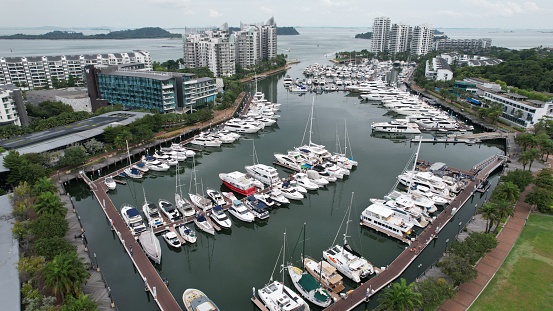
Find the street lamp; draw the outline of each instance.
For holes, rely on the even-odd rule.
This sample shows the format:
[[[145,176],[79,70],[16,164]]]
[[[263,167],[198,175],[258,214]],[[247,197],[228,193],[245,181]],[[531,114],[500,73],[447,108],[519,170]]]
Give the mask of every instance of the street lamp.
[[[96,265],[96,269],[99,273],[100,271],[100,267],[99,269],[98,261],[96,253],[93,253],[94,258]]]

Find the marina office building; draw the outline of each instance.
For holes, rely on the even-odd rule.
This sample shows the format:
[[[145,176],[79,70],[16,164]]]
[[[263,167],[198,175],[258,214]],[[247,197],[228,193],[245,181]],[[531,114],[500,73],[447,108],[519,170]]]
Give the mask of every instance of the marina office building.
[[[453,73],[446,59],[440,57],[436,57],[431,60],[426,60],[425,74],[426,78],[430,80],[441,81],[450,81],[453,77]]]
[[[152,60],[149,52],[138,50],[134,50],[131,52],[100,54],[76,55],[43,56],[21,57],[0,57],[0,84],[13,84],[19,87],[23,90],[28,90],[44,88],[54,88],[53,79],[60,81],[67,81],[71,76],[80,82],[84,81],[84,71],[86,66],[91,65],[112,65],[136,63],[142,63],[147,68],[152,69]]]
[[[86,66],[86,72],[87,86],[93,112],[100,107],[112,104],[121,104],[127,109],[138,109],[157,110],[161,113],[181,111],[187,111],[205,106],[209,102],[214,101],[217,92],[215,80],[211,78],[197,78],[194,74],[167,72],[147,71],[144,64],[130,64],[128,65],[96,66]]]
[[[513,124],[527,128],[532,126],[545,116],[553,117],[553,101],[545,102],[537,100],[530,100],[526,97],[515,93],[503,92],[489,89],[484,91],[483,98],[488,100],[491,102],[501,104],[503,108],[502,118]]]

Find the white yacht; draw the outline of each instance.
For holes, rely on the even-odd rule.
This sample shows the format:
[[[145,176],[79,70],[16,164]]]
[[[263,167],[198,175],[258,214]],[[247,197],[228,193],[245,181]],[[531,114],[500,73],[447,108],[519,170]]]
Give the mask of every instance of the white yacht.
[[[299,192],[297,188],[293,186],[288,182],[283,182],[285,183],[280,184],[277,186],[284,197],[290,200],[301,200],[305,197],[304,196],[301,192]]]
[[[143,176],[143,172],[133,167],[128,167],[123,170],[123,171],[126,176],[130,178],[137,179],[141,179]]]
[[[310,302],[320,307],[324,308],[329,306],[334,301],[331,295],[327,291],[312,275],[295,266],[288,266],[287,268],[290,277],[297,291]]]
[[[208,188],[206,190],[206,195],[210,198],[214,205],[224,206],[227,203],[225,199],[220,192],[214,189]]]
[[[274,187],[266,193],[273,201],[277,202],[282,205],[283,204],[289,204],[290,202],[283,194],[281,190],[280,190],[276,187]]]
[[[201,210],[206,211],[210,210],[213,206],[213,205],[212,201],[201,195],[197,193],[196,194],[192,193],[189,193],[189,197],[191,202],[196,206],[201,209]]]
[[[133,235],[135,235],[147,230],[142,218],[138,210],[134,207],[130,205],[124,204],[121,209],[121,214],[123,219],[127,225]]]
[[[182,298],[186,311],[221,311],[212,300],[206,295],[201,291],[197,289],[189,288],[183,293]]]
[[[153,157],[149,156],[144,156],[143,155],[142,160],[149,169],[153,171],[165,171],[169,170],[170,166]],[[169,157],[165,158],[166,159]]]
[[[399,119],[386,122],[376,122],[371,125],[372,131],[378,132],[393,133],[417,134],[421,134],[421,132],[417,124],[408,121],[404,119]]]
[[[231,132],[242,133],[256,133],[260,131],[260,128],[257,127],[249,123],[242,121],[232,120],[228,120],[225,124],[223,129]]]
[[[450,196],[450,192],[448,186],[440,177],[436,176],[430,172],[410,171],[406,171],[398,176],[398,179],[401,184],[406,187],[421,186],[427,187],[432,192],[446,198]]]
[[[199,229],[209,234],[214,235],[215,233],[215,231],[213,227],[209,221],[207,220],[203,214],[199,214],[195,217],[194,222]]]
[[[278,175],[278,171],[273,167],[263,164],[253,164],[255,165],[245,166],[247,174],[267,185],[274,185],[280,183],[280,178]]]
[[[381,204],[373,203],[364,210],[361,215],[361,224],[399,239],[406,242],[413,229],[414,223],[406,221],[405,218],[398,214],[391,208]]]
[[[246,196],[253,195],[256,191],[256,186],[253,180],[249,178],[244,173],[237,171],[227,173],[220,173],[218,177],[222,180],[223,184],[233,191]]]
[[[234,200],[233,199],[232,204],[228,210],[230,214],[237,218],[238,219],[245,222],[253,222],[255,218],[255,217],[244,205],[240,200]]]
[[[262,220],[266,219],[270,217],[269,208],[266,204],[260,201],[253,195],[246,197],[245,203],[244,203],[255,217],[256,218]]]
[[[177,224],[179,225],[175,225],[175,228],[180,235],[182,236],[185,241],[191,243],[195,243],[197,239],[196,233],[186,225],[184,224]]]
[[[316,190],[320,187],[319,186],[311,180],[309,179],[305,173],[297,173],[293,175],[294,182],[295,180],[299,186],[301,186],[308,190]]]
[[[220,147],[222,143],[222,141],[212,136],[204,134],[198,134],[200,135],[196,135],[190,143],[192,144],[201,146],[206,147]]]
[[[217,223],[220,227],[225,228],[229,228],[233,225],[230,219],[226,214],[220,205],[216,205],[210,214],[210,216],[216,224]]]
[[[104,180],[104,182],[108,190],[115,190],[117,185],[113,178],[111,176],[107,176]]]
[[[163,213],[171,222],[176,220],[181,216],[177,209],[176,209],[174,205],[167,200],[163,199],[159,199],[158,203],[159,207]]]
[[[293,84],[294,81],[290,76],[286,76],[283,80],[283,85],[286,87],[288,87]]]
[[[153,228],[156,228],[164,225],[165,224],[163,219],[160,214],[158,208],[155,204],[156,203],[152,203],[145,201],[142,207],[145,216],[149,226]]]
[[[163,234],[162,235],[162,236],[167,243],[172,247],[176,248],[180,248],[182,245],[176,233],[172,231],[168,231]]]
[[[282,154],[274,154],[275,159],[278,164],[286,167],[296,171],[300,171],[301,170],[301,166],[295,159],[288,155]]]

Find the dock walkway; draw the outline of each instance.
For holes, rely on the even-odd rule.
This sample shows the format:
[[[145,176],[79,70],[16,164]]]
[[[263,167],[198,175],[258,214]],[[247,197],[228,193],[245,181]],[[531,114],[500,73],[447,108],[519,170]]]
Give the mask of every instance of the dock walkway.
[[[111,200],[107,194],[107,189],[102,179],[93,182],[83,172],[79,175],[90,187],[108,219],[137,270],[144,281],[146,287],[152,295],[161,310],[181,310],[181,308],[156,270],[130,231]]]
[[[488,176],[493,170],[497,169],[496,162],[490,163],[478,172],[473,180],[469,182],[465,188],[433,221],[387,268],[351,292],[346,299],[341,299],[337,301],[331,306],[323,310],[326,311],[335,311],[352,310],[357,306],[369,299],[372,295],[385,287],[398,278],[430,243],[433,239],[437,237],[441,230],[450,221],[453,216],[452,212],[457,211],[466,203],[475,192],[482,180],[479,176]]]

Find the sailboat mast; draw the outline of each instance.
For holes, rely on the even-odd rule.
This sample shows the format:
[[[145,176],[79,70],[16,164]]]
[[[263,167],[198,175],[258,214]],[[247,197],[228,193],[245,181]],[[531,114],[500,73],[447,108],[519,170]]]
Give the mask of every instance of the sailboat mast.
[[[129,167],[131,164],[130,153],[129,151],[128,140],[126,140],[126,145],[128,157]]]
[[[301,257],[302,264],[304,259],[305,254],[305,250],[306,234],[306,223],[304,223],[303,226],[303,234],[304,232],[303,241],[303,247]]]
[[[285,272],[284,273],[285,267],[285,254],[286,236],[286,230],[284,233],[283,251],[283,257],[282,274],[282,293],[284,292],[284,288]]]
[[[347,157],[347,146],[348,142],[347,131],[347,119],[345,119],[344,128],[345,129],[344,132],[345,137],[344,142],[344,156]]]
[[[413,180],[413,176],[415,171],[421,145],[421,141],[419,141],[419,144],[416,151],[415,156],[414,162],[413,169],[410,175],[408,189],[407,188],[407,193],[410,194]]]
[[[351,209],[354,195],[354,192],[352,192],[352,194],[349,207],[348,208],[348,219],[346,223],[346,227],[344,235],[344,245],[348,244],[347,243],[347,235],[349,224],[350,220],[351,222],[351,216],[350,218],[351,213]]]
[[[312,127],[313,119],[314,101],[315,97],[313,96],[311,111],[310,118],[309,138],[309,145],[313,144],[312,143]]]

